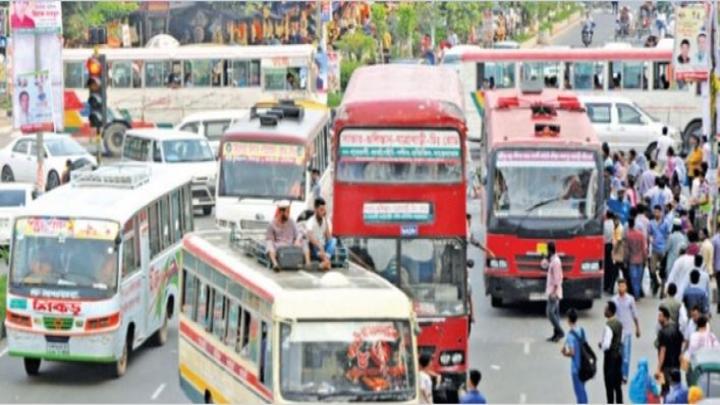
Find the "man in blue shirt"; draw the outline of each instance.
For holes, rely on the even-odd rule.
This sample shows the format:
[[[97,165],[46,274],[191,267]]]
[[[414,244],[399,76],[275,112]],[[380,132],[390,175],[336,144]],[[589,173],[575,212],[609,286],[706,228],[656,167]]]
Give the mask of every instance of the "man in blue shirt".
[[[685,289],[682,300],[686,308],[692,308],[698,306],[704,315],[709,313],[709,299],[707,291],[700,286],[700,279],[701,274],[698,268],[702,263],[702,257],[696,254],[695,258],[696,268],[691,271],[689,276],[690,280],[690,285]],[[697,264],[699,261],[700,265]]]
[[[572,308],[567,311],[567,315],[570,331],[567,335],[566,342],[561,352],[565,356],[571,358],[571,376],[577,404],[587,404],[588,402],[586,390],[583,381],[579,378],[579,373],[581,366],[581,347],[585,338],[584,330],[576,325],[578,316],[575,309]]]
[[[673,369],[670,373],[670,380],[671,384],[669,390],[665,398],[664,404],[684,404],[688,403],[688,389],[682,384],[681,379],[681,374],[679,369]]]
[[[468,387],[467,391],[460,399],[460,403],[465,404],[486,404],[487,402],[485,397],[479,392],[478,387],[481,380],[481,374],[477,369],[472,369],[469,373],[468,383],[467,381]]]
[[[659,205],[655,205],[653,210],[654,212],[654,218],[650,221],[649,228],[649,235],[651,243],[652,251],[650,259],[650,276],[653,294],[656,295],[661,284],[658,279],[662,270],[664,258],[665,258],[667,239],[670,233],[670,225],[663,216],[663,207]]]

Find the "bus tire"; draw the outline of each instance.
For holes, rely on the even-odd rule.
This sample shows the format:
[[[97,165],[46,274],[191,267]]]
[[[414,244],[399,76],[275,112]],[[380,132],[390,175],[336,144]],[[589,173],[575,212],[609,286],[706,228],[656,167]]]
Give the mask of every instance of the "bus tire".
[[[501,308],[503,305],[503,301],[501,297],[493,296],[491,296],[491,306],[494,308]]]
[[[129,335],[123,347],[122,353],[119,359],[112,363],[112,374],[114,378],[119,378],[125,375],[127,369],[129,357],[130,348],[129,348],[132,337]]]
[[[33,358],[27,358],[27,357],[23,359],[24,361],[24,367],[27,375],[30,376],[36,376],[39,374],[39,370],[41,363],[41,359]]]
[[[209,216],[212,212],[213,207],[211,206],[206,206],[202,207],[203,216]]]
[[[123,124],[118,122],[114,122],[105,127],[103,134],[103,140],[106,147],[111,156],[120,156],[122,151],[123,142],[124,134],[128,127]]]
[[[164,317],[163,322],[160,328],[153,334],[152,338],[152,342],[153,346],[159,347],[164,346],[168,339],[168,332],[169,314],[166,310],[166,314]]]

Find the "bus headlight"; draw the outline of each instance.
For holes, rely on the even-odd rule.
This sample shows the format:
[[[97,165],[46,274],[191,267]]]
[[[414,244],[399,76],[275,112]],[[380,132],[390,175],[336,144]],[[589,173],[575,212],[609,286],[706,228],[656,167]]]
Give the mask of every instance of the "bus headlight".
[[[445,366],[449,365],[451,360],[451,355],[449,352],[446,352],[442,353],[439,359],[440,363],[440,365]]]
[[[587,262],[583,262],[581,266],[581,271],[584,272],[596,272],[600,270],[600,262],[598,261],[589,261]]]
[[[441,366],[455,366],[464,363],[464,355],[462,351],[448,351],[444,352],[440,355],[439,362]]]
[[[464,357],[462,353],[460,352],[458,352],[452,355],[452,363],[456,365],[461,364],[463,363]]]
[[[506,269],[508,268],[508,264],[506,260],[504,259],[497,259],[493,258],[487,260],[487,266],[492,269]]]

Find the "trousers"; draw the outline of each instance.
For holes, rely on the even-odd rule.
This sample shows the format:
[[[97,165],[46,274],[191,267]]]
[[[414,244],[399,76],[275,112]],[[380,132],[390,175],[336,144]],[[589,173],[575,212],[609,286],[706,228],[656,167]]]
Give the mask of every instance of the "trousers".
[[[546,307],[546,314],[551,323],[553,327],[553,332],[554,336],[564,336],[564,332],[562,328],[560,323],[559,304],[559,298],[548,297]]]
[[[623,403],[622,394],[622,353],[613,353],[607,350],[604,355],[604,362],[603,367],[607,404]]]
[[[588,402],[587,393],[585,387],[584,382],[581,381],[578,373],[571,373],[572,382],[577,404],[587,404]]]

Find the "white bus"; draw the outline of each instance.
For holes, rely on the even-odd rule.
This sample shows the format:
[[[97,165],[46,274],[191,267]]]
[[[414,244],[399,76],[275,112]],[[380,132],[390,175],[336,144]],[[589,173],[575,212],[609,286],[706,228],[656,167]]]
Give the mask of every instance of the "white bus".
[[[130,126],[134,120],[172,127],[188,114],[206,110],[247,108],[268,97],[289,98],[300,97],[326,103],[326,93],[316,90],[317,72],[315,61],[315,47],[308,45],[249,46],[190,45],[173,48],[113,48],[101,50],[108,62],[109,85],[107,90],[108,106],[112,107],[111,119],[115,124],[111,133]],[[83,103],[87,98],[86,84],[87,80],[86,61],[93,53],[92,49],[63,49],[64,84],[74,102],[69,104]],[[84,116],[66,112],[66,125],[73,132],[78,120],[87,121]],[[107,134],[108,149],[118,155],[121,140]]]
[[[466,110],[471,137],[477,138],[480,133],[480,118],[475,109],[479,101],[476,94],[478,90],[513,88],[520,88],[522,83],[529,80],[540,80],[545,87],[572,90],[579,95],[590,95],[623,96],[633,101],[654,118],[681,130],[683,142],[687,142],[689,135],[702,132],[701,103],[697,85],[675,81],[672,69],[672,41],[663,40],[656,48],[634,48],[625,44],[608,44],[602,48],[560,48],[556,47],[525,49],[486,49],[466,45],[448,50],[444,56],[443,64],[455,67],[458,71],[466,94]]]
[[[190,200],[190,179],[168,171],[152,170],[143,165],[102,166],[95,171],[77,172],[69,184],[60,187],[30,203],[15,220],[8,287],[6,324],[9,355],[23,358],[26,372],[32,376],[38,374],[42,360],[107,363],[116,378],[125,374],[129,353],[151,338],[159,346],[167,341],[168,321],[173,315],[177,300],[179,270],[182,266],[180,248],[182,237],[193,228],[192,206]]]
[[[183,242],[183,259],[179,352],[179,375],[181,388],[193,403],[380,402],[418,402],[417,356],[414,313],[407,297],[386,280],[354,265],[325,272],[289,271],[276,273],[254,257],[248,256],[248,250],[232,240],[229,232],[209,231],[188,235]]]
[[[330,158],[331,135],[329,110],[325,106],[285,102],[269,103],[251,108],[250,114],[246,119],[238,121],[227,129],[220,145],[220,161],[216,194],[216,219],[219,226],[225,228],[234,226],[240,229],[265,229],[275,213],[275,200],[291,200],[291,216],[295,219],[304,209],[311,208],[314,200],[311,176],[311,169],[319,170],[320,195],[330,203],[332,184]],[[327,209],[332,212],[330,204]]]

